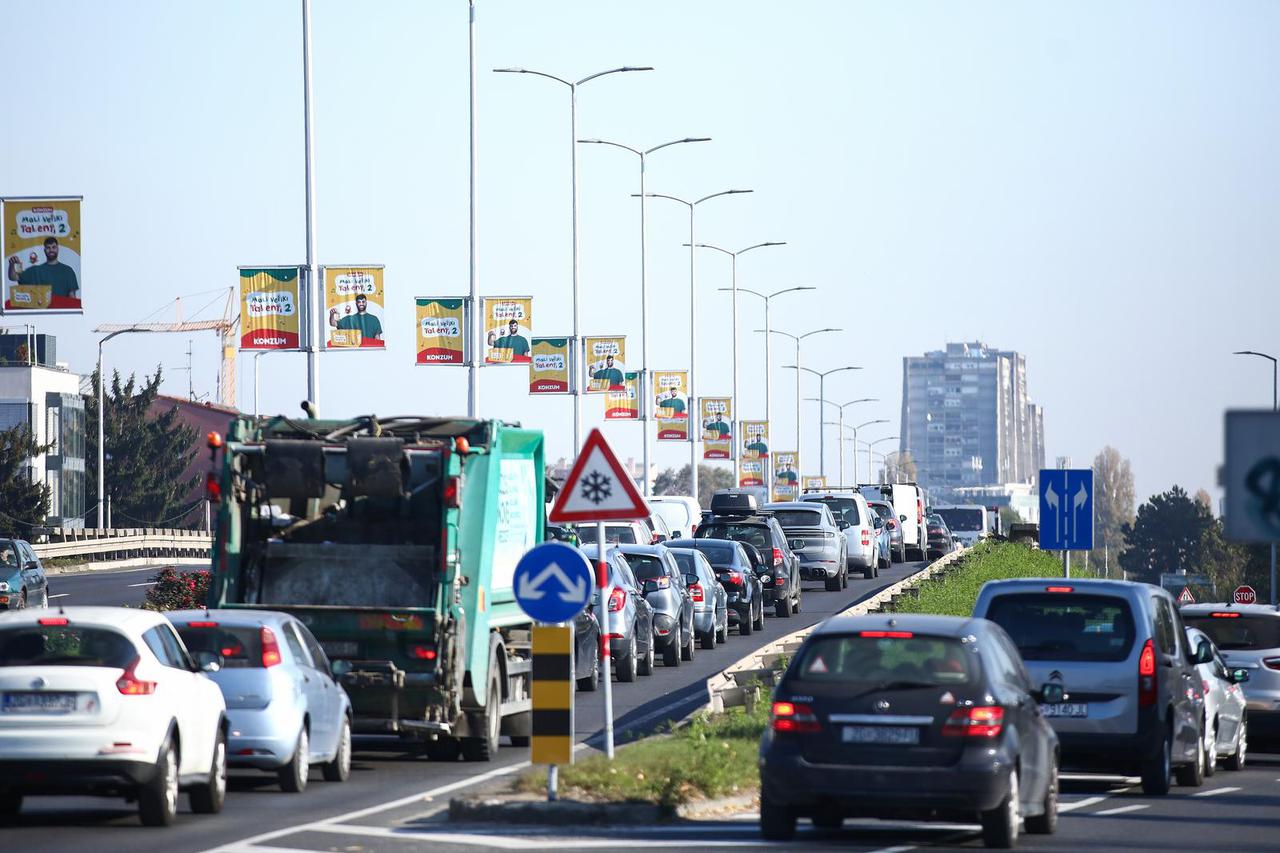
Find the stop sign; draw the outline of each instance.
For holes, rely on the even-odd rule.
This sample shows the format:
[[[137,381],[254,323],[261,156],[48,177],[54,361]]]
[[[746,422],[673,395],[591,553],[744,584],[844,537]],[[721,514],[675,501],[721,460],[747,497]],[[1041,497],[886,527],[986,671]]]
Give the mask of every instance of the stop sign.
[[[1233,601],[1237,604],[1255,604],[1257,599],[1256,592],[1251,586],[1245,585],[1241,585],[1234,590],[1233,595]]]

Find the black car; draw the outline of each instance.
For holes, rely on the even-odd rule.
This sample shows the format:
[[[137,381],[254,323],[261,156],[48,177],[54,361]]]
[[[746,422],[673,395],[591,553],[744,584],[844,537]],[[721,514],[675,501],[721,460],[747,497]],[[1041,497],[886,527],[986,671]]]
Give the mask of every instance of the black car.
[[[978,618],[913,615],[835,616],[811,632],[774,691],[771,721],[760,746],[760,823],[765,839],[789,839],[802,815],[821,828],[838,828],[846,817],[981,822],[984,842],[993,847],[1013,847],[1025,816],[1027,832],[1050,833],[1057,827],[1058,745],[1056,734],[1041,715],[1040,703],[1062,702],[1061,684],[1034,687],[1010,638],[997,624]]]
[[[26,541],[14,539],[0,539],[0,610],[16,610],[28,607],[47,607],[49,594],[47,578],[39,559]]]
[[[801,580],[799,560],[792,551],[782,528],[770,512],[759,510],[754,495],[729,490],[716,492],[712,499],[712,517],[699,526],[694,538],[725,539],[750,545],[762,555],[766,570],[759,575],[764,587],[766,604],[772,603],[778,617],[787,617],[800,610],[801,596]]]
[[[574,618],[574,677],[579,691],[595,691],[598,687],[600,675],[600,626],[593,607],[587,607]]]
[[[664,543],[671,548],[689,548],[701,551],[715,570],[718,580],[727,593],[730,625],[737,625],[740,636],[748,636],[755,630],[761,630],[764,626],[764,589],[759,576],[767,570],[763,562],[753,562],[752,555],[742,543],[717,539],[679,539]]]
[[[926,520],[926,526],[928,541],[927,559],[937,559],[950,553],[956,548],[951,531],[943,518],[936,514],[929,514]]]

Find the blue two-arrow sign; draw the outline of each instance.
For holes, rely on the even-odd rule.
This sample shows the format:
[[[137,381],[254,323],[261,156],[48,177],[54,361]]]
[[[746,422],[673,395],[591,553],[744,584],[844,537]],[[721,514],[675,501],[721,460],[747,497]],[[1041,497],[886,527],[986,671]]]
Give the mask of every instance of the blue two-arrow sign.
[[[583,553],[574,547],[558,542],[547,542],[538,545],[526,552],[517,565],[513,577],[514,591],[518,602],[525,613],[535,620],[545,623],[558,623],[572,620],[583,610],[591,596],[593,581],[591,566]]]

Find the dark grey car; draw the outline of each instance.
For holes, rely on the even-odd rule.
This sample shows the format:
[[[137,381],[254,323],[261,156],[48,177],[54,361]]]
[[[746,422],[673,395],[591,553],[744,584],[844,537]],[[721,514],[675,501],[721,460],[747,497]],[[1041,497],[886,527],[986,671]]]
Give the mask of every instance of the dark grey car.
[[[665,666],[678,666],[681,660],[693,661],[695,646],[694,607],[682,573],[669,549],[663,545],[622,545],[617,547],[625,558],[635,576],[639,580],[645,598],[653,609],[653,634]]]
[[[730,624],[737,624],[740,636],[749,636],[756,630],[764,630],[764,590],[760,575],[769,573],[762,556],[752,547],[740,542],[717,539],[676,539],[666,544],[673,548],[696,549],[705,556],[714,569],[717,579],[727,595],[728,619]]]

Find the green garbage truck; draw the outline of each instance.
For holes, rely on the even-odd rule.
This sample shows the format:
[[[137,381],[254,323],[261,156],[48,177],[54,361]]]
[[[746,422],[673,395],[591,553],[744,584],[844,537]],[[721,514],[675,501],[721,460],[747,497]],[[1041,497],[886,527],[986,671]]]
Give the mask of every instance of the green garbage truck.
[[[284,610],[303,620],[321,644],[316,663],[344,685],[353,703],[353,732],[401,735],[421,742],[430,758],[490,761],[504,733],[517,745],[527,744],[531,727],[531,623],[515,601],[511,581],[519,558],[544,536],[544,453],[542,432],[491,420],[410,416],[340,420],[278,418],[233,420],[225,437],[209,435],[213,466],[206,486],[218,508],[209,607]]]

